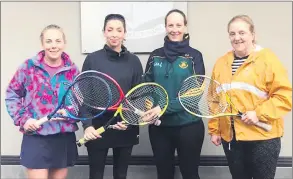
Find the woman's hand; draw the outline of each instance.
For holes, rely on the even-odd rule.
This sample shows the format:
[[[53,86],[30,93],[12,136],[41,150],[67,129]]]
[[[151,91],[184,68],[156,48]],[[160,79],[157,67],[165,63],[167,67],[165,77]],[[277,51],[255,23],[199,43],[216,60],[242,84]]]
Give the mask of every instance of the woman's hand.
[[[92,140],[94,140],[98,138],[102,138],[98,133],[94,127],[92,126],[90,126],[86,128],[84,132],[84,137],[87,141]]]
[[[23,127],[25,131],[32,132],[37,130],[41,127],[39,126],[41,125],[37,124],[37,120],[32,118],[31,118],[29,119],[25,122],[25,123]]]
[[[49,120],[55,121],[60,120],[62,121],[63,120],[67,120],[67,113],[65,109],[60,109],[55,113],[60,116],[53,117]],[[61,116],[63,117],[60,117]]]
[[[113,125],[112,128],[118,130],[126,130],[127,129],[127,125],[126,127],[125,123],[121,122],[117,122],[117,124]]]
[[[257,116],[255,111],[248,111],[242,115],[241,120],[245,123],[249,125],[253,124],[257,124],[255,123],[259,122],[259,120]]]
[[[217,135],[212,135],[211,138],[212,143],[217,146],[221,145],[221,137]]]
[[[160,106],[156,106],[156,107],[145,112],[141,115],[141,117],[142,121],[147,122],[153,121],[155,119],[160,117],[161,110]]]

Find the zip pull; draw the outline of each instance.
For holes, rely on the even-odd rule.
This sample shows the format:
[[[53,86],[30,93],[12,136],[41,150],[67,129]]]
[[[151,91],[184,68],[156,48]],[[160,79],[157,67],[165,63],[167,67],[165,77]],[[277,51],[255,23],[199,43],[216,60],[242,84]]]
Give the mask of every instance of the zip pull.
[[[228,149],[231,150],[231,146],[229,141]]]

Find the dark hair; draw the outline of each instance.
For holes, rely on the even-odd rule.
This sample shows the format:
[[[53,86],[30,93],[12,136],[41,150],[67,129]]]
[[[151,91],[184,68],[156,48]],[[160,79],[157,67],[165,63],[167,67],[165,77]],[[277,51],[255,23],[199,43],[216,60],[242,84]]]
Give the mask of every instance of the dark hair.
[[[122,22],[124,29],[125,33],[126,31],[126,22],[124,16],[120,14],[109,14],[105,17],[103,31],[105,31],[106,26],[108,22],[108,21],[113,20],[118,20]]]
[[[170,14],[175,12],[181,14],[183,16],[184,20],[184,25],[187,25],[187,20],[186,16],[183,11],[182,11],[178,9],[173,9],[169,11],[165,17],[165,27],[167,24],[167,18]]]

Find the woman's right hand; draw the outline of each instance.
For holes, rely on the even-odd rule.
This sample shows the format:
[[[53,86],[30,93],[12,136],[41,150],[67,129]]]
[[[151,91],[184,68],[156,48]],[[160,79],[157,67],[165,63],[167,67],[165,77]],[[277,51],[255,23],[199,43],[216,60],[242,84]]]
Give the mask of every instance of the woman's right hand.
[[[116,122],[118,123],[113,125],[113,129],[120,130],[126,130],[127,129],[127,125],[125,123],[121,122]]]
[[[98,138],[102,138],[101,135],[99,135],[95,128],[92,126],[90,126],[86,128],[84,132],[84,137],[87,141],[92,140],[94,140]]]
[[[25,131],[30,132],[32,132],[38,130],[40,127],[41,126],[36,123],[38,121],[35,119],[31,118],[29,119],[25,122],[25,123],[23,127]]]
[[[217,146],[221,145],[221,136],[216,135],[212,135],[211,138],[212,143]]]

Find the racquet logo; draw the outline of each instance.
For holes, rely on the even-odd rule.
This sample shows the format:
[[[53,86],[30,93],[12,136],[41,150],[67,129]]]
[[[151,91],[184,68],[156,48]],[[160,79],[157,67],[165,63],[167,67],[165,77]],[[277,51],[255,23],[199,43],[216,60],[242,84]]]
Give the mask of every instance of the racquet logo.
[[[181,97],[189,97],[203,95],[201,94],[205,91],[204,90],[205,85],[203,83],[202,86],[198,88],[192,88],[188,90],[181,95]]]
[[[146,98],[145,101],[145,106],[146,110],[148,110],[152,109],[153,105],[153,103],[150,99]]]
[[[203,92],[204,91],[200,88],[193,88],[188,90],[181,96],[184,97],[188,97],[201,95]]]

